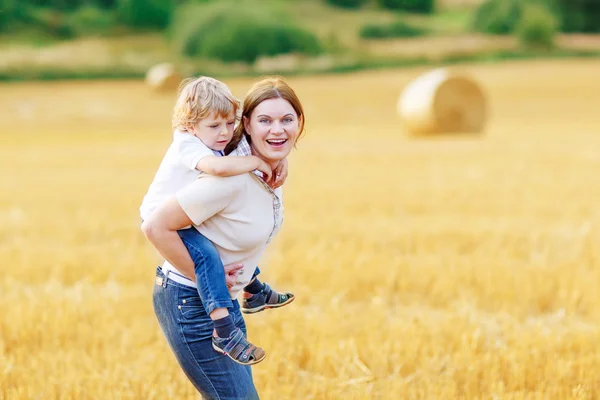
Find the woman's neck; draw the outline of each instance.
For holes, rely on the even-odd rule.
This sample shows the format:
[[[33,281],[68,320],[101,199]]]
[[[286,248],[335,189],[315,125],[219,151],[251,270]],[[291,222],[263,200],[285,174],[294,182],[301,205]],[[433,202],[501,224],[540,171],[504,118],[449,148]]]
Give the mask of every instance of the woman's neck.
[[[280,160],[269,160],[265,158],[259,154],[255,151],[254,147],[251,146],[251,154],[261,159],[267,163],[271,168],[273,170],[275,170],[278,166],[280,162]]]

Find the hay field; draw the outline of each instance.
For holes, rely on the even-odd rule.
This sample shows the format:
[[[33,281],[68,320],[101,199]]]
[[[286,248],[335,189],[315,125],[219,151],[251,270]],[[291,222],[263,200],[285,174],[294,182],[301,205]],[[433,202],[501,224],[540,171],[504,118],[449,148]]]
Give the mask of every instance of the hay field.
[[[424,69],[411,69],[289,79],[305,103],[308,133],[291,157],[291,173],[286,188],[286,222],[263,263],[263,280],[296,293],[297,301],[287,308],[246,317],[251,337],[269,352],[266,360],[252,369],[262,399],[600,399],[600,112],[600,61],[589,61],[519,62],[467,67],[483,85],[490,100],[490,127],[483,136],[415,140],[402,135],[394,105],[402,87]],[[169,351],[153,315],[151,297],[156,257],[139,230],[138,206],[169,141],[171,95],[154,95],[138,81],[0,84],[0,259],[3,265],[0,280],[0,399],[197,399]],[[251,80],[229,80],[234,93],[242,97]]]

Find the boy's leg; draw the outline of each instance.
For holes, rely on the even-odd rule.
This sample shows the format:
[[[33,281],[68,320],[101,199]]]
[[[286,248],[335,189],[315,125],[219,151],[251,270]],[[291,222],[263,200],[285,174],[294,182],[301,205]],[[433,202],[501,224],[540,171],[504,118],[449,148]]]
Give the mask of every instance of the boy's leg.
[[[266,355],[263,349],[254,345],[248,341],[246,337],[235,324],[228,310],[234,306],[226,285],[224,267],[220,257],[213,243],[193,228],[178,231],[180,237],[188,250],[194,263],[197,291],[201,299],[204,308],[214,324],[213,347],[216,351],[221,352],[240,364],[249,365],[262,361]]]
[[[177,231],[179,235],[189,252],[194,264],[197,289],[207,314],[214,320],[212,313],[216,310],[219,318],[229,314],[227,309],[233,306],[226,284],[224,267],[220,257],[213,243],[202,235],[194,228]]]
[[[241,308],[243,313],[249,314],[259,312],[266,309],[282,307],[294,301],[295,297],[292,293],[288,292],[283,293],[279,293],[273,290],[268,284],[260,282],[257,276],[260,274],[260,268],[257,266],[250,283],[246,286],[244,288],[242,304]]]

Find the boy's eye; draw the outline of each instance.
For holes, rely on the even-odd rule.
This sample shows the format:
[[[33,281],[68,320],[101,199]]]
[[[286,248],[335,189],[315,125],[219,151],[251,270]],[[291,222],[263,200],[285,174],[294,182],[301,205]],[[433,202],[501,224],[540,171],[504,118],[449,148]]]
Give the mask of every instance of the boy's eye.
[[[233,121],[229,121],[228,124],[230,125],[234,125],[235,122]]]
[[[216,128],[220,125],[216,124],[212,124],[214,125],[210,125],[210,128]]]

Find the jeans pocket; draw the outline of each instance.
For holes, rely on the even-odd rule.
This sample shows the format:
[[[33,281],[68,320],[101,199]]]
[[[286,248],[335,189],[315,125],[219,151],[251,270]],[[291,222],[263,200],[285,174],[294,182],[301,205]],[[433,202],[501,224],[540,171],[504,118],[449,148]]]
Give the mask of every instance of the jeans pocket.
[[[204,317],[208,317],[208,316],[200,298],[201,297],[186,297],[180,299],[178,307],[179,308],[182,319],[187,321],[194,320]]]
[[[212,336],[214,325],[210,317],[206,312],[199,297],[180,297],[178,308],[180,313],[179,320],[181,331],[185,336],[187,341],[192,342],[198,340],[203,340],[208,339]]]

